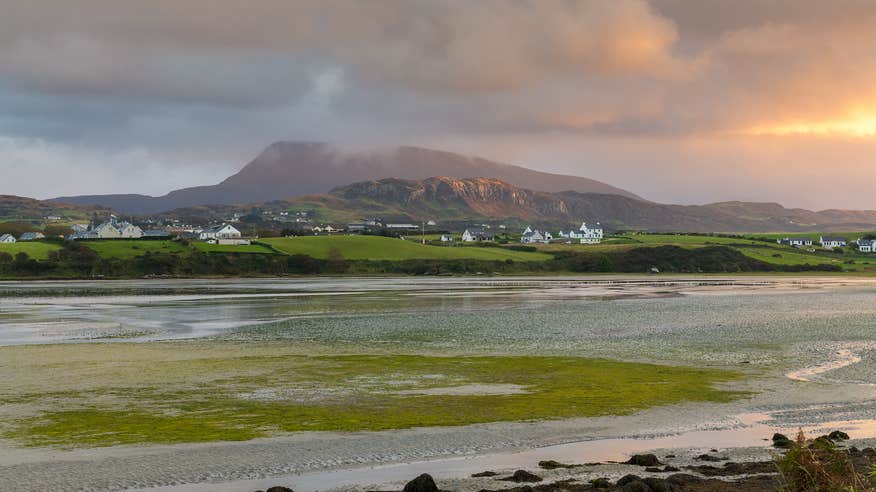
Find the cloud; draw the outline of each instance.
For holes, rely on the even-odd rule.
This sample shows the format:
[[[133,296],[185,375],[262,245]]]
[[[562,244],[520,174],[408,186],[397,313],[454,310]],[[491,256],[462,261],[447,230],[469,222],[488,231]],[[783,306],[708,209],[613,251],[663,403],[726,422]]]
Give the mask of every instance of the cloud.
[[[65,177],[70,192],[133,191],[165,192],[180,185],[210,183],[239,166],[274,139],[326,140],[359,147],[414,143],[469,147],[488,157],[505,158],[509,138],[532,148],[530,166],[579,166],[578,174],[599,176],[606,161],[624,173],[605,172],[603,177],[646,196],[702,199],[722,192],[728,166],[753,170],[745,162],[756,162],[775,188],[782,185],[773,169],[788,170],[798,161],[817,166],[797,139],[824,140],[818,156],[840,155],[857,162],[850,150],[876,136],[876,3],[857,0],[737,0],[476,0],[262,0],[254,3],[229,0],[0,0],[0,135],[9,154],[0,158],[0,170],[15,176],[15,187],[3,183],[2,192],[21,190],[44,197],[37,184],[47,173]],[[679,169],[689,187],[649,193],[661,169]],[[850,182],[870,178],[859,166],[844,168]],[[699,175],[702,188],[689,184]]]

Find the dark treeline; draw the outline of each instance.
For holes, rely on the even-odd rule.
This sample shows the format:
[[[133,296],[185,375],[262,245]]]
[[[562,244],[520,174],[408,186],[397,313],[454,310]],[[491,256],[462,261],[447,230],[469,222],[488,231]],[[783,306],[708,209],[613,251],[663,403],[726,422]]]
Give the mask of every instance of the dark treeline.
[[[644,273],[653,272],[696,273],[842,271],[840,266],[827,264],[811,265],[775,265],[751,258],[729,247],[717,246],[689,249],[674,246],[646,247],[614,252],[556,252],[551,260],[534,262],[496,261],[465,259],[433,259],[388,261],[366,260],[347,260],[337,253],[326,259],[317,259],[304,255],[190,252],[182,254],[146,254],[130,259],[102,258],[83,243],[66,242],[59,251],[51,253],[47,260],[37,261],[23,252],[14,256],[0,252],[0,276],[16,278],[38,277],[49,278],[125,278],[149,276],[274,276],[278,275],[399,274],[424,275],[542,273],[574,272],[585,273]]]

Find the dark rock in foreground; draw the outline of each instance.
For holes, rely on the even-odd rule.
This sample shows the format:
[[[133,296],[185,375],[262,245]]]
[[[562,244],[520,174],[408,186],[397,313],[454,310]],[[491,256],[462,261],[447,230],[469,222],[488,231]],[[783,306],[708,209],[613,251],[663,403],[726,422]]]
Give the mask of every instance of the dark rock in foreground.
[[[635,454],[625,463],[628,464],[640,466],[649,467],[657,466],[662,464],[654,454]]]
[[[783,434],[779,433],[775,433],[772,437],[772,442],[774,447],[786,449],[792,447],[793,441]]]
[[[516,470],[512,476],[500,479],[504,481],[521,482],[541,482],[543,479],[539,476],[529,472],[525,470]]]
[[[422,474],[406,484],[402,492],[438,492],[438,488],[433,479],[429,474]]]

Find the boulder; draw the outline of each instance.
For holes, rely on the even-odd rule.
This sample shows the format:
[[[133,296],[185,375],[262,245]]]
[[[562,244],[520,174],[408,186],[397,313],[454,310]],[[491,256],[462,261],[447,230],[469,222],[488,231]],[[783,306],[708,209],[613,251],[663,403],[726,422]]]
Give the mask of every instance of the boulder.
[[[793,441],[783,434],[779,433],[775,433],[772,437],[772,442],[774,447],[786,449],[792,447]]]
[[[619,486],[623,486],[629,483],[643,480],[639,476],[631,474],[629,474],[624,476],[617,481],[617,485]]]
[[[703,454],[698,456],[693,459],[700,461],[715,462],[725,461],[729,460],[729,457],[720,457],[714,456],[707,454]]]
[[[294,491],[290,488],[282,486],[276,486],[268,488],[266,492],[292,492]]]
[[[576,465],[562,463],[554,460],[545,460],[538,463],[539,467],[550,470],[554,469],[565,468],[572,468],[576,466]]]
[[[836,430],[831,432],[828,436],[829,439],[833,441],[849,440],[850,436],[846,433],[842,431]]]
[[[603,477],[590,480],[591,488],[596,489],[608,489],[612,487],[611,483],[608,478]]]
[[[412,480],[405,485],[403,492],[438,492],[438,488],[433,479],[429,474],[421,474],[421,475]]]
[[[539,476],[529,472],[525,470],[516,470],[512,476],[501,479],[506,481],[519,482],[517,483],[526,482],[541,482],[543,479]]]
[[[635,480],[637,481],[630,482],[620,487],[619,491],[620,490],[623,492],[652,492],[653,489],[642,480]]]
[[[497,472],[489,471],[484,471],[482,472],[476,473],[471,475],[472,478],[491,477],[498,475],[498,473]]]
[[[654,454],[635,454],[625,463],[628,464],[647,467],[662,465],[662,464]]]

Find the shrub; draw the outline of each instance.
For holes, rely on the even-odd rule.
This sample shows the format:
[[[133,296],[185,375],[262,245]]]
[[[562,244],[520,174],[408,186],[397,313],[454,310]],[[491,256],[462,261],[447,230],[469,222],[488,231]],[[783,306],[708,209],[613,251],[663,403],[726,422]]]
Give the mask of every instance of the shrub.
[[[828,438],[822,437],[812,440],[807,439],[801,429],[796,439],[785,454],[776,458],[776,464],[779,470],[783,486],[781,490],[791,492],[842,491],[855,492],[874,491],[856,471],[848,451],[840,448]]]

